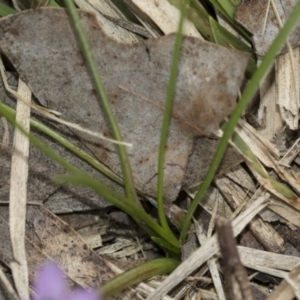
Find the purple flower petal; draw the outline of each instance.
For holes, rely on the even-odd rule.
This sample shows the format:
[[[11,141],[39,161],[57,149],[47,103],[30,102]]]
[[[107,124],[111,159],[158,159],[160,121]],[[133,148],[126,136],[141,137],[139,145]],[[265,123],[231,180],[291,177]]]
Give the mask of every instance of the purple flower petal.
[[[34,286],[35,292],[36,290],[37,296],[32,300],[61,300],[65,299],[67,292],[67,285],[64,274],[61,270],[56,264],[52,262],[47,262],[38,272],[35,281]]]
[[[93,290],[89,290],[79,289],[74,291],[67,296],[66,300],[101,300],[101,298],[97,292]]]

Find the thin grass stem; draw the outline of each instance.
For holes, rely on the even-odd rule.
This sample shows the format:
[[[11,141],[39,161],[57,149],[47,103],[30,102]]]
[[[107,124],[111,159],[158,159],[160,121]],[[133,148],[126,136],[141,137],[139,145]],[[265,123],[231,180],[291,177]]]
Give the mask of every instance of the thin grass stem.
[[[78,39],[80,45],[94,84],[98,96],[99,102],[104,111],[111,128],[112,132],[113,138],[119,141],[122,141],[122,135],[108,99],[105,92],[104,86],[100,77],[95,60],[91,51],[87,38],[81,25],[80,21],[74,2],[71,0],[64,0],[65,5],[68,11]],[[121,145],[116,145],[116,146],[120,160],[126,194],[127,201],[137,204],[141,209],[142,207],[134,187],[134,183],[129,158],[125,146]]]
[[[30,126],[42,132],[75,154],[81,159],[85,161],[97,170],[110,179],[123,186],[123,181],[110,170],[96,159],[87,153],[70,142],[62,136],[44,124],[31,118],[30,122]],[[3,103],[1,104],[6,108],[8,113],[13,117],[15,117],[16,111]]]
[[[136,267],[114,278],[105,284],[100,288],[100,294],[106,298],[118,294],[122,290],[129,287],[133,286],[133,285],[158,275],[171,273],[180,263],[176,260],[168,258],[162,259],[157,259],[147,262]]]
[[[185,0],[182,6],[180,18],[176,35],[173,54],[167,93],[162,127],[161,131],[160,140],[158,160],[158,167],[157,190],[157,201],[158,215],[161,226],[171,234],[174,235],[170,229],[167,220],[164,209],[163,195],[164,169],[164,165],[165,149],[167,144],[167,140],[169,127],[171,116],[174,95],[177,77],[179,61],[180,57],[180,51],[182,40],[182,33],[184,21],[186,17],[189,0]]]

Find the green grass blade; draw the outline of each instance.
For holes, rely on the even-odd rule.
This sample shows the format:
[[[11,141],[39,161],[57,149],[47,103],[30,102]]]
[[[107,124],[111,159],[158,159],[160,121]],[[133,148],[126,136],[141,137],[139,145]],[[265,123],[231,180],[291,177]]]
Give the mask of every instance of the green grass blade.
[[[216,10],[220,12],[227,21],[228,24],[243,37],[250,43],[252,42],[251,37],[251,35],[239,24],[235,21],[234,16],[237,8],[240,3],[240,0],[235,1],[229,0],[220,0],[222,1],[214,0],[209,0]],[[220,24],[218,26],[222,27]]]
[[[209,20],[210,15],[202,8],[196,0],[191,0],[192,5],[188,10],[188,17],[199,31],[205,39],[209,40],[208,41],[216,43],[211,26]],[[239,38],[234,35],[225,28],[218,23],[216,23],[224,44],[225,40],[228,47],[233,47],[242,51],[246,51],[252,53],[252,48],[246,44]],[[250,41],[251,39],[249,34],[240,26],[235,22],[229,19],[228,18],[229,24],[242,35],[246,40]],[[174,2],[174,6],[180,0],[168,0]]]
[[[14,9],[4,4],[0,3],[0,16],[3,17],[8,15],[17,13],[18,12]]]
[[[76,170],[69,173],[70,174],[56,175],[53,179],[55,182],[60,184],[64,184],[68,183],[69,184],[85,186],[93,188],[97,184],[97,193],[106,199],[107,201],[131,215],[133,214],[133,210],[125,202],[125,196],[117,192],[113,189],[107,186],[87,173],[76,169]]]
[[[230,138],[238,121],[247,105],[254,95],[261,81],[268,70],[271,67],[276,56],[285,42],[288,36],[298,21],[300,14],[300,0],[295,6],[287,21],[270,47],[261,64],[247,85],[240,100],[230,118],[225,128],[224,133],[220,141],[217,149],[215,153],[209,169],[204,180],[191,205],[185,217],[180,238],[181,243],[184,243],[191,223],[191,219],[199,203],[213,179],[219,165],[223,157],[227,147],[229,138]]]
[[[179,248],[177,247],[175,247],[169,243],[166,243],[166,241],[158,237],[154,236],[153,236],[150,238],[170,255],[172,255],[172,258],[178,258],[176,259],[180,260],[180,253],[181,253]]]
[[[166,217],[164,209],[163,196],[163,188],[164,166],[165,161],[164,159],[169,127],[170,122],[174,96],[178,70],[178,66],[180,57],[180,51],[182,39],[182,33],[184,20],[186,16],[187,10],[187,6],[190,1],[185,1],[182,7],[181,11],[181,15],[178,26],[178,32],[177,30],[175,41],[169,80],[166,100],[163,121],[160,138],[159,152],[158,159],[158,166],[157,189],[157,202],[159,222],[163,228],[173,235],[173,234],[169,227]]]
[[[70,18],[74,26],[75,32],[81,47],[96,90],[98,95],[100,104],[104,111],[110,125],[112,132],[113,138],[117,140],[122,141],[122,136],[118,124],[114,115],[109,101],[106,95],[104,87],[98,71],[97,66],[88,43],[87,38],[80,23],[79,17],[74,4],[73,0],[64,0],[65,6],[66,6],[70,16]],[[142,206],[140,203],[135,190],[134,185],[130,162],[125,146],[121,145],[116,145],[120,160],[124,181],[125,188],[128,202],[132,202],[142,208]]]
[[[224,42],[222,36],[221,36],[218,24],[213,18],[209,16],[209,20],[211,28],[214,38],[216,44],[220,45],[224,45]]]
[[[242,41],[242,40],[234,35],[225,28],[218,23],[217,24],[217,25],[224,41],[225,41],[236,49],[243,51],[248,52],[254,55],[253,50],[252,48],[243,42]]]
[[[172,259],[168,258],[162,259],[157,259],[147,262],[132,269],[114,278],[107,283],[102,286],[99,291],[103,298],[107,298],[110,296],[118,294],[122,290],[126,288],[130,287],[138,283],[151,278],[157,275],[168,274],[178,267],[179,263],[177,260]]]
[[[201,7],[196,3],[197,5],[197,9],[195,9],[194,5],[189,6],[187,12],[187,16],[189,20],[191,20],[197,29],[205,39],[209,41],[214,42],[213,36],[208,19],[209,16],[207,12]],[[168,0],[172,5],[179,9],[181,9],[182,3],[183,0]],[[193,0],[191,1],[193,4],[197,0]]]
[[[56,153],[48,147],[42,142],[38,139],[33,136],[23,129],[23,127],[18,124],[15,120],[15,115],[11,114],[11,111],[9,111],[8,107],[5,105],[0,101],[0,115],[4,116],[13,126],[18,128],[21,132],[27,136],[33,144],[51,158],[69,171],[71,172],[76,171],[76,168],[74,167],[70,164],[62,157]]]
[[[30,126],[42,132],[75,154],[80,158],[85,161],[97,170],[110,179],[123,186],[123,181],[104,165],[96,159],[90,155],[67,140],[59,134],[42,123],[32,119],[30,121]],[[15,118],[16,111],[3,103],[1,104],[5,107],[10,115]]]
[[[24,134],[29,138],[30,142],[47,155],[62,166],[68,171],[73,174],[76,174],[84,177],[86,182],[90,179],[96,180],[94,178],[86,173],[81,171],[68,162],[61,156],[51,149],[45,144],[31,134],[24,130],[24,128],[18,124],[15,120],[15,113],[16,112],[12,113],[12,109],[8,107],[0,101],[0,115],[3,115],[11,124],[17,128]],[[110,200],[109,195],[113,195],[117,199],[121,199],[118,201],[125,201],[125,197],[123,195],[116,192],[112,189],[97,181],[103,192],[101,195],[105,197],[108,196],[108,201]]]
[[[232,20],[234,19],[234,15],[238,4],[233,2],[241,2],[238,0],[239,1],[225,0],[209,0],[216,9],[220,11],[223,15]]]
[[[62,7],[54,0],[50,0],[48,6],[55,7]]]

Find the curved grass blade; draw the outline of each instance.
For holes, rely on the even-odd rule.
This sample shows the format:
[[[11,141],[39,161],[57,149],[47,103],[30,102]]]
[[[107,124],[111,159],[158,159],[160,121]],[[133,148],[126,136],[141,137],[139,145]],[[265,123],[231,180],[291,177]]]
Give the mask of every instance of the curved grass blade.
[[[73,144],[56,132],[42,123],[32,119],[30,121],[30,126],[44,133],[63,146],[71,151],[75,154],[80,158],[85,161],[97,170],[110,179],[123,186],[123,181],[108,168],[93,157],[84,151]],[[15,119],[15,110],[6,105],[5,103],[0,104],[7,109],[7,113]]]
[[[236,1],[230,0],[209,0],[209,2],[225,16],[231,20],[233,21],[234,15],[237,7],[240,3],[242,1],[238,0],[234,0]]]
[[[173,54],[169,80],[166,100],[160,139],[158,162],[157,190],[157,199],[158,215],[161,226],[166,230],[172,235],[174,234],[169,227],[166,217],[164,209],[163,196],[163,187],[164,167],[164,163],[165,149],[167,144],[167,140],[172,108],[176,82],[177,78],[179,60],[180,56],[180,49],[182,40],[182,36],[183,24],[186,16],[189,0],[185,0],[181,10],[181,14],[176,35]]]
[[[218,26],[216,21],[210,16],[209,17],[209,21],[210,25],[214,38],[216,44],[220,45],[224,45],[224,41],[220,33],[219,26]]]
[[[51,158],[62,166],[71,173],[78,174],[83,174],[86,179],[91,178],[95,179],[84,172],[81,171],[68,162],[61,156],[51,149],[45,144],[31,134],[24,130],[23,127],[18,124],[15,120],[15,112],[13,113],[11,108],[8,107],[1,102],[0,103],[0,115],[3,115],[12,125],[16,127],[25,135],[29,138],[32,144],[33,144]],[[101,186],[104,192],[103,196],[108,195],[114,195],[116,199],[120,198],[120,202],[124,202],[125,196],[116,192],[112,189],[104,185]]]
[[[105,284],[100,288],[100,293],[105,299],[110,296],[115,295],[124,289],[138,283],[151,278],[157,275],[168,274],[178,267],[179,263],[177,260],[172,259],[168,258],[162,259],[157,259],[147,262],[124,273],[116,277]]]
[[[213,38],[213,34],[211,30],[210,25],[208,21],[209,14],[201,7],[197,5],[197,11],[194,7],[194,6],[190,5],[187,9],[187,15],[188,19],[192,21],[195,26],[204,38],[209,41],[214,42]],[[168,0],[171,4],[179,9],[180,9],[182,4],[182,0]],[[194,2],[193,0],[191,1]]]
[[[163,249],[170,255],[172,255],[172,258],[176,258],[176,259],[180,260],[180,249],[177,247],[175,247],[170,244],[165,242],[166,241],[158,237],[153,236],[151,237],[152,241],[153,241]]]
[[[2,3],[0,3],[0,16],[3,17],[8,15],[17,13],[18,12],[14,9]]]
[[[239,5],[241,1],[239,0],[235,1],[231,0],[224,0],[220,1],[216,0],[209,0],[209,2],[213,5],[216,10],[218,10],[227,21],[229,25],[245,39],[250,43],[251,43],[251,34],[235,21],[234,17],[236,10]],[[196,7],[200,5],[197,2]],[[195,0],[192,1],[195,2]]]

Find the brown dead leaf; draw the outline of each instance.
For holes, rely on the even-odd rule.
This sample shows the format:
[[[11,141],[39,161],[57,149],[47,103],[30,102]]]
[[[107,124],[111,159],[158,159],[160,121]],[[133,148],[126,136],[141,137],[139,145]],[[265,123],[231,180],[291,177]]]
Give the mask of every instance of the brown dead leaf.
[[[27,198],[29,202],[35,202],[44,203],[47,208],[56,213],[63,213],[75,211],[84,211],[94,209],[99,209],[111,206],[107,201],[93,191],[87,188],[54,184],[51,180],[55,175],[63,173],[64,169],[35,147],[30,147],[29,164],[29,171],[27,191]],[[40,139],[56,152],[58,153],[73,165],[89,173],[114,189],[122,193],[123,189],[117,184],[113,182],[103,175],[71,153],[65,148],[32,128],[31,132],[36,137]],[[11,160],[11,151],[13,143],[13,127],[8,123],[7,149],[0,148],[0,176],[1,180],[0,189],[0,201],[8,201],[9,197]],[[82,143],[78,139],[68,128],[60,125],[51,123],[51,128],[58,131],[72,143],[92,155],[88,148],[82,147]],[[0,79],[0,100],[11,107],[15,107],[15,102],[9,94],[5,90]],[[9,85],[13,87],[17,87],[17,81],[13,73],[9,73]],[[5,135],[5,127],[0,121],[0,139]],[[39,117],[35,113],[34,117]]]
[[[82,24],[87,35],[109,98],[125,139],[133,144],[133,148],[128,149],[131,161],[136,186],[143,192],[152,196],[156,194],[157,157],[160,132],[174,42],[174,34],[136,44],[123,44],[115,42],[103,33],[93,14],[81,11],[80,15]],[[61,9],[45,8],[21,13],[0,20],[0,45],[2,50],[13,64],[24,82],[28,84],[41,103],[52,109],[62,112],[64,118],[94,131],[102,132],[110,137],[110,131],[105,118],[97,101],[93,87],[66,12]],[[218,128],[219,122],[232,111],[248,59],[246,54],[188,37],[183,38],[174,102],[173,117],[168,139],[166,154],[164,195],[166,200],[174,201],[183,183],[188,158],[192,150],[194,137],[209,133]],[[115,172],[121,176],[118,157],[114,145],[77,133],[82,140],[98,158]]]
[[[275,15],[272,5],[268,5],[269,0],[249,0],[247,1],[242,1],[242,4],[238,8],[236,12],[235,19],[252,33],[254,46],[257,54],[264,56],[279,32],[280,26]],[[274,0],[278,13],[283,24],[287,20],[297,1],[295,0]],[[289,41],[292,47],[295,47],[299,45],[300,38],[299,33],[300,27],[300,23],[298,23],[293,32],[289,37]],[[283,52],[287,52],[286,44],[281,51]]]
[[[187,166],[184,186],[184,190],[188,191],[190,193],[194,193],[198,190],[201,183],[203,181],[208,170],[214,154],[218,145],[218,140],[205,137],[198,137],[195,141],[195,146],[192,153],[189,158]],[[227,171],[231,168],[243,161],[242,157],[233,147],[229,146],[223,159],[219,167],[218,171],[217,176],[219,176]]]

